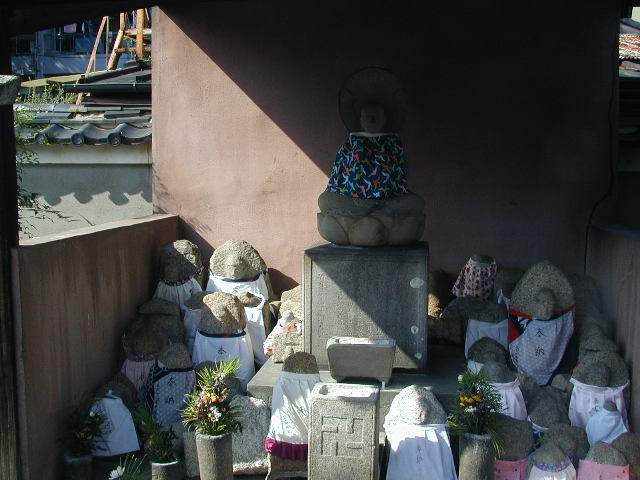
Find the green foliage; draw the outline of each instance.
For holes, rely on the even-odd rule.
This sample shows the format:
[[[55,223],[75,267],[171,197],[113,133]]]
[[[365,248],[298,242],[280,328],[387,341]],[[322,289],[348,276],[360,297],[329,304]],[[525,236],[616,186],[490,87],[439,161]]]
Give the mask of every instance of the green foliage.
[[[102,432],[101,427],[105,419],[105,417],[91,410],[93,404],[95,399],[92,397],[86,397],[78,405],[72,408],[64,423],[65,429],[65,434],[63,440],[64,448],[69,455],[75,457],[80,457],[90,455],[95,448],[102,449],[96,445],[96,440],[102,437]]]
[[[241,412],[237,407],[230,407],[230,391],[225,381],[233,376],[240,366],[240,362],[237,358],[227,362],[219,362],[212,368],[205,367],[198,372],[198,381],[195,393],[185,395],[186,407],[181,411],[184,425],[190,430],[195,430],[206,435],[219,435],[224,433],[242,431],[240,422]]]
[[[497,416],[503,409],[500,395],[483,373],[475,374],[467,369],[460,377],[456,401],[451,407],[449,415],[449,422],[452,434],[457,435],[468,433],[480,435],[491,434],[494,440],[494,445],[497,451],[501,450],[500,443],[495,434],[494,423]]]
[[[40,90],[31,87],[25,95],[18,97],[17,103],[46,104],[62,104],[75,103],[77,96],[77,94],[66,92],[56,84],[47,84]]]
[[[139,457],[132,455],[127,455],[120,458],[118,467],[110,472],[109,480],[145,480],[149,477],[143,470],[143,463],[146,456]]]
[[[143,444],[145,452],[151,461],[155,463],[169,463],[178,459],[173,448],[173,440],[177,440],[177,436],[173,431],[172,426],[165,430],[162,425],[154,421],[151,409],[148,405],[141,405],[133,415],[137,423],[143,439]]]

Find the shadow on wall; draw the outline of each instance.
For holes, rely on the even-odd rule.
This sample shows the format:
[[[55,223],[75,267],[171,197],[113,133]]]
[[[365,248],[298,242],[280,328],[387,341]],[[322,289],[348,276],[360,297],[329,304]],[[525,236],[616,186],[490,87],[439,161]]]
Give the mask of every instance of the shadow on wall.
[[[618,9],[604,2],[538,2],[534,9],[521,5],[482,4],[471,0],[453,3],[403,2],[402,7],[368,2],[324,2],[307,5],[302,9],[292,1],[191,3],[163,7],[163,12],[323,171],[330,172],[336,150],[348,135],[338,115],[337,98],[342,80],[356,70],[372,65],[389,69],[404,81],[410,105],[402,135],[409,161],[409,187],[426,199],[427,227],[424,238],[430,242],[435,267],[455,272],[475,250],[494,254],[504,265],[527,265],[546,257],[567,271],[582,270],[584,233],[591,209],[607,190],[609,147],[609,115],[617,39]],[[193,230],[203,228],[186,217]]]

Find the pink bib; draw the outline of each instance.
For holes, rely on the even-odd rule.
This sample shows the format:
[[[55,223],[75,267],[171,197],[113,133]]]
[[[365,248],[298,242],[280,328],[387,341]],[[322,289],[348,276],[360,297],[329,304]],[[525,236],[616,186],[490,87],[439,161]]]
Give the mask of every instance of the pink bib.
[[[623,466],[618,466],[603,464],[591,461],[584,460],[580,460],[577,479],[580,480],[630,480],[630,469],[629,465]]]

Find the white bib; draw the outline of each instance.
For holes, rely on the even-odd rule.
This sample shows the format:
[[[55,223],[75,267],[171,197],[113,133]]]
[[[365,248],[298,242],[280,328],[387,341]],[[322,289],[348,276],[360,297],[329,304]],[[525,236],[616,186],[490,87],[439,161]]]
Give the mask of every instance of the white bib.
[[[96,447],[93,451],[93,456],[103,456],[107,457],[124,454],[139,450],[140,448],[135,428],[131,414],[120,398],[112,395],[108,395],[95,402],[91,409],[92,411],[105,417],[105,419],[101,427],[102,431],[102,437],[96,440]]]
[[[179,410],[185,408],[184,399],[184,395],[193,391],[195,387],[195,374],[193,369],[175,370],[169,370],[165,368],[152,373],[151,381],[152,383],[152,413],[154,420],[164,426],[166,426],[181,420],[181,416]]]
[[[628,426],[627,413],[624,397],[624,390],[629,386],[629,382],[620,387],[599,387],[582,383],[573,378],[569,381],[574,384],[574,387],[571,396],[568,414],[571,421],[571,425],[585,428],[589,420],[596,412],[602,408],[607,400],[611,400],[616,406],[622,417],[625,426]]]
[[[389,460],[386,479],[391,480],[425,479],[440,480],[456,480],[457,478],[447,430],[448,426],[443,424],[433,424],[429,425],[401,425],[389,427],[385,425],[385,430],[390,446]]]
[[[198,330],[195,337],[193,353],[193,361],[195,365],[208,361],[218,362],[231,360],[239,357],[241,365],[236,374],[244,391],[248,383],[255,374],[255,368],[253,358],[253,353],[247,341],[246,332],[227,337],[206,334]]]
[[[184,302],[189,299],[193,295],[203,290],[195,278],[192,278],[183,284],[179,285],[169,285],[162,281],[159,281],[155,292],[154,297],[163,299],[169,301],[178,305],[183,312],[186,308]]]
[[[474,343],[482,338],[487,337],[492,338],[505,347],[505,349],[508,349],[508,320],[506,319],[498,323],[483,322],[473,319],[469,319],[469,320],[466,332],[465,345],[465,356],[468,357],[468,351]]]
[[[269,295],[268,290],[264,276],[265,272],[261,272],[256,278],[249,281],[239,281],[222,277],[211,273],[207,285],[207,291],[216,292],[223,292],[232,294],[237,296],[243,293],[248,292],[259,295],[263,298],[268,299]]]
[[[202,310],[200,309],[192,309],[186,307],[184,311],[184,316],[183,321],[185,333],[185,343],[190,353],[193,354],[193,347],[195,339],[196,332],[199,326],[201,320]]]
[[[611,443],[619,436],[629,431],[628,430],[620,412],[618,411],[609,411],[604,408],[600,408],[588,421],[585,428],[590,446],[595,445],[598,441],[602,441],[606,443]]]
[[[249,336],[250,336],[254,359],[257,364],[261,366],[265,363],[268,358],[264,352],[263,347],[266,337],[263,314],[263,309],[265,302],[265,298],[258,294],[257,294],[261,299],[261,303],[255,307],[245,307],[245,311],[247,318],[247,325],[246,329]]]
[[[484,363],[476,362],[477,361],[468,360],[467,363],[467,367],[472,373],[477,374],[478,374],[484,365]]]
[[[502,413],[519,420],[527,420],[528,416],[524,399],[520,387],[520,383],[517,377],[514,381],[506,383],[492,383],[501,397],[503,409]]]
[[[121,372],[126,375],[133,384],[139,394],[142,392],[143,388],[147,381],[150,370],[156,365],[156,359],[141,360],[126,358],[121,368]]]

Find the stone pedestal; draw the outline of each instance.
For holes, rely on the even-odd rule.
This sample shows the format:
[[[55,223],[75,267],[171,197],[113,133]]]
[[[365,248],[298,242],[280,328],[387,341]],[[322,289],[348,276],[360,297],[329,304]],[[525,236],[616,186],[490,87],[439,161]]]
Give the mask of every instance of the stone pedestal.
[[[377,480],[379,475],[378,460],[378,422],[377,417],[379,389],[375,386],[346,384],[317,383],[311,394],[311,404],[308,469],[308,479],[313,480],[334,480],[340,478],[352,480]]]
[[[303,287],[304,295],[304,343],[305,351],[315,355],[319,365],[325,368],[328,363],[326,348],[327,340],[334,336],[344,336],[395,339],[397,346],[394,367],[425,370],[427,365],[427,299],[428,245],[422,242],[408,246],[372,248],[337,245],[326,243],[311,247],[305,251]]]

